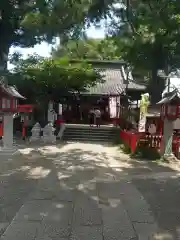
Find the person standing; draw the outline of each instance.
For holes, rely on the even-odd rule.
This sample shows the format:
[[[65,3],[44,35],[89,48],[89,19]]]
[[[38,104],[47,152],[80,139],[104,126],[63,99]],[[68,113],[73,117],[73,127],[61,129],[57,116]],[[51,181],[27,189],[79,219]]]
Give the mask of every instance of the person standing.
[[[100,127],[101,117],[101,112],[99,108],[95,109],[94,113],[95,117],[96,125],[98,127]]]
[[[90,127],[93,126],[94,122],[94,109],[90,109],[89,114],[89,121]]]

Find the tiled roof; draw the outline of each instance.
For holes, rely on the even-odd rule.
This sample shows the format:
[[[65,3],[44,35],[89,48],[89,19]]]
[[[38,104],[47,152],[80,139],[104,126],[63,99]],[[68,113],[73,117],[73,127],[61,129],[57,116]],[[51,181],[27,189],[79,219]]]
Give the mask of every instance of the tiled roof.
[[[178,98],[178,91],[176,88],[174,91],[167,93],[164,95],[163,99],[162,99],[156,104],[163,104],[168,103],[172,100],[176,98]]]
[[[128,85],[128,89],[130,90],[133,89],[141,90],[145,90],[146,87],[143,85],[138,84],[134,82],[130,81]]]
[[[6,86],[2,84],[1,87],[4,91],[5,92],[11,96],[15,97],[16,98],[26,99],[16,90],[16,88],[12,86],[7,86],[9,85]]]
[[[100,94],[105,95],[116,95],[120,94],[124,92],[126,86],[124,82],[125,78],[124,80],[123,71],[122,73],[121,69],[116,69],[107,68],[103,69],[95,69],[99,71],[105,81],[106,82],[100,83],[99,83],[95,86],[88,89],[87,93],[89,94],[100,95]],[[132,89],[143,90],[145,89],[145,86],[140,85],[131,81],[129,81],[128,85],[128,89]]]

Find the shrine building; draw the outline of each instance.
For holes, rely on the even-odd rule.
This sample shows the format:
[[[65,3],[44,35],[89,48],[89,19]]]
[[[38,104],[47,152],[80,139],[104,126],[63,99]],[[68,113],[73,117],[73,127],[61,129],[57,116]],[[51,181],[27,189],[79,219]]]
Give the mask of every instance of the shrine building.
[[[116,61],[100,60],[90,60],[86,62],[91,64],[93,68],[101,74],[103,79],[103,83],[99,83],[95,86],[90,88],[85,92],[80,93],[75,100],[73,96],[63,96],[60,101],[62,105],[62,114],[65,122],[70,123],[88,123],[88,113],[90,109],[98,107],[101,111],[102,115],[102,124],[108,124],[110,123],[119,116],[121,110],[121,106],[124,105],[127,100],[127,96],[133,103],[136,102],[141,99],[141,94],[146,91],[146,87],[143,85],[137,84],[133,78],[131,72],[128,73],[127,67],[125,62],[120,60]],[[78,62],[77,60],[71,62]]]

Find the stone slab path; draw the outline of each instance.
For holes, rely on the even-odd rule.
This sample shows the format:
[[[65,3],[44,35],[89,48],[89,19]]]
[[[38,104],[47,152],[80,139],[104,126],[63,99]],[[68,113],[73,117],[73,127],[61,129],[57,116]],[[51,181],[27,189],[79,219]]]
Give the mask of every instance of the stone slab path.
[[[147,182],[149,192],[151,192],[149,181],[163,181],[174,177],[178,178],[179,174],[179,165],[172,165],[152,163],[144,163],[129,159],[126,155],[122,154],[116,147],[95,144],[70,143],[55,146],[37,147],[30,146],[21,149],[21,155],[17,155],[12,158],[4,158],[0,163],[0,232],[2,240],[95,240],[119,240],[180,239],[180,234],[172,235],[171,231],[167,233],[162,226],[153,207],[152,200],[147,197],[146,184],[142,185],[142,182]]]

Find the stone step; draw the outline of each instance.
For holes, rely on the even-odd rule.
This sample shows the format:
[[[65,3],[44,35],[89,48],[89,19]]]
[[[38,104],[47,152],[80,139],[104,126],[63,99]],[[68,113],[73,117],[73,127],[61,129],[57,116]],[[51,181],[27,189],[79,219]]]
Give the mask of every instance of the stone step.
[[[65,129],[64,134],[73,135],[86,135],[90,136],[88,135],[92,136],[90,135],[96,136],[100,136],[98,135],[103,136],[114,136],[118,133],[110,132],[106,133],[108,132],[101,132],[103,133],[99,132],[91,132],[77,131],[72,131],[66,130]]]
[[[79,135],[64,135],[63,138],[64,140],[69,139],[76,139],[74,138],[79,139],[85,139],[94,140],[92,139],[96,140],[97,140],[97,139],[102,141],[105,140],[114,140],[114,137],[106,136],[99,136],[101,135],[97,136],[91,136],[83,135],[77,134]]]
[[[101,144],[99,143],[108,144],[112,144],[113,142],[113,140],[103,139],[104,140],[100,139],[95,139],[91,138],[93,139],[81,138],[77,138],[73,137],[75,138],[63,139],[62,139],[63,141],[68,142],[75,142],[90,143],[94,143]]]
[[[66,128],[63,135],[63,140],[68,141],[72,141],[70,140],[77,141],[83,141],[102,142],[113,142],[113,141],[116,137],[118,133],[118,129],[110,128],[100,128],[92,127],[86,126],[88,127],[66,127]]]
[[[80,132],[80,131],[84,132],[88,132],[103,133],[116,133],[117,131],[117,129],[108,129],[94,128],[96,127],[87,129],[83,128],[84,129],[76,128],[72,129],[74,128],[67,128],[67,126],[65,130],[71,132],[71,131],[74,132]]]

